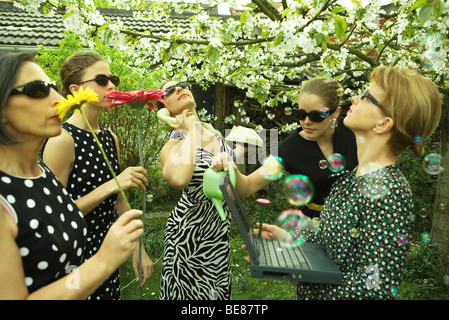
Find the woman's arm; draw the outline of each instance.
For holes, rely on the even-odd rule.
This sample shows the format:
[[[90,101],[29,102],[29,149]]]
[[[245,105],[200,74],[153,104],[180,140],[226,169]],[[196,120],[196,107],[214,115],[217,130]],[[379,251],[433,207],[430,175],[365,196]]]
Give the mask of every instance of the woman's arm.
[[[0,261],[0,299],[43,299],[47,300],[58,299],[85,299],[93,292],[131,255],[138,243],[139,237],[143,234],[142,222],[136,218],[141,215],[140,211],[134,210],[126,212],[113,225],[108,232],[101,247],[97,253],[85,262],[76,270],[80,286],[74,289],[67,285],[74,275],[70,274],[29,294],[28,290],[25,284],[25,276],[19,249],[15,240],[18,230],[15,224],[2,207],[0,207],[0,253],[2,257]]]

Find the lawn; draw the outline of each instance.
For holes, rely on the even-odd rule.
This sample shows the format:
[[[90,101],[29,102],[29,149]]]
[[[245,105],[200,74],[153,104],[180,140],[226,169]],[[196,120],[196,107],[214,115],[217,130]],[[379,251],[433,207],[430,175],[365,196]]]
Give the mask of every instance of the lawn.
[[[400,300],[449,300],[449,286],[448,277],[445,273],[443,268],[436,255],[436,247],[431,243],[422,243],[417,236],[417,240],[412,243],[407,262],[405,276],[395,299]],[[231,227],[231,256],[232,278],[232,300],[295,300],[295,287],[288,281],[265,280],[251,277],[248,264],[245,259],[247,252],[241,249],[242,240],[233,221]],[[154,263],[154,273],[148,284],[141,291],[132,271],[130,259],[121,269],[122,300],[159,300],[159,292],[163,250],[163,234],[169,210],[155,212],[149,210],[146,221],[144,243],[148,252]],[[250,202],[250,212],[257,212],[257,207],[251,207],[255,200]],[[265,212],[268,219],[273,219],[274,213]]]

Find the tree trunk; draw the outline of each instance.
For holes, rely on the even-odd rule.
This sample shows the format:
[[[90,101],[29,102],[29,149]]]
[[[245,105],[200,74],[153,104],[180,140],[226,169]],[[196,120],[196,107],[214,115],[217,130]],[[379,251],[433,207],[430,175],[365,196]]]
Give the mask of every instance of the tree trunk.
[[[448,115],[449,95],[445,93],[443,100],[443,108],[442,117],[440,123],[440,145],[441,155],[443,158],[443,166],[444,170],[439,174],[437,185],[433,223],[431,232],[432,242],[438,244],[438,254],[445,268],[446,272],[449,272],[449,151],[449,119]]]

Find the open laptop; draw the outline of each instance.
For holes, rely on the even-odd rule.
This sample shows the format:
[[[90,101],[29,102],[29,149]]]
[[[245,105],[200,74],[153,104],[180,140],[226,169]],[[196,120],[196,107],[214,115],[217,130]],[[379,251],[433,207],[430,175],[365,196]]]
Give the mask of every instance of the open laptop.
[[[229,208],[231,213],[250,255],[250,268],[252,277],[268,279],[283,280],[312,283],[331,284],[341,284],[342,280],[342,273],[327,253],[319,244],[307,242],[303,242],[300,246],[285,246],[279,240],[259,238],[254,235],[254,229],[242,204],[233,186],[229,181],[228,174],[222,176],[219,186],[225,201]]]

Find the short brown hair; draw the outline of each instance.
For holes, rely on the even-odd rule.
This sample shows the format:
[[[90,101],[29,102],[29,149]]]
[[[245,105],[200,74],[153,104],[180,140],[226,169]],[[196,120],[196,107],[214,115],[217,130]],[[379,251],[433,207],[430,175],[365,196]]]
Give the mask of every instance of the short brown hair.
[[[299,95],[306,93],[312,94],[317,96],[323,101],[325,106],[329,109],[334,109],[340,106],[341,100],[343,94],[343,90],[342,85],[338,82],[332,79],[325,77],[316,77],[307,81],[301,88]]]
[[[417,138],[423,139],[431,135],[438,126],[441,114],[441,98],[437,87],[431,80],[410,69],[405,68],[403,69],[387,66],[379,66],[373,70],[370,80],[380,86],[385,92],[384,96],[380,103],[389,113],[392,117],[394,124],[391,131],[392,135],[390,141],[390,151],[396,156],[409,147],[413,150],[416,156],[421,157],[424,155],[424,150],[423,143],[417,143]]]
[[[94,52],[87,51],[83,51],[74,54],[66,59],[63,64],[61,68],[59,73],[62,85],[61,94],[66,97],[69,94],[71,94],[69,87],[73,84],[77,84],[81,82],[84,74],[85,69],[91,66],[99,61],[104,61],[102,56]]]

